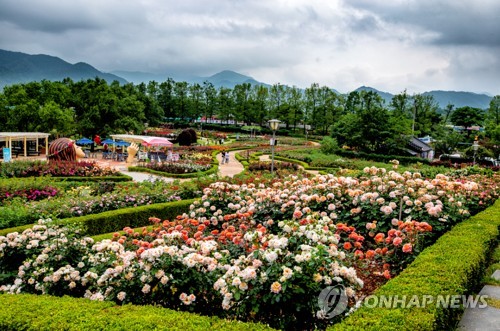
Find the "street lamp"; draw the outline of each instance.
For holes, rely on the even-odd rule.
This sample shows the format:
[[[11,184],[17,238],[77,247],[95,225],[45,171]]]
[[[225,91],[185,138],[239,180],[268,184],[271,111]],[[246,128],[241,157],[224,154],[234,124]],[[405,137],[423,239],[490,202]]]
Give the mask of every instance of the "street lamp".
[[[474,155],[473,156],[473,165],[475,165],[476,161],[476,154],[479,146],[478,142],[477,137],[476,137],[473,144]]]
[[[279,125],[281,122],[281,121],[274,119],[268,121],[270,127],[273,132],[273,136],[270,142],[272,153],[271,173],[272,175],[274,172],[274,147],[276,144],[276,140],[275,135],[276,131],[279,127]]]

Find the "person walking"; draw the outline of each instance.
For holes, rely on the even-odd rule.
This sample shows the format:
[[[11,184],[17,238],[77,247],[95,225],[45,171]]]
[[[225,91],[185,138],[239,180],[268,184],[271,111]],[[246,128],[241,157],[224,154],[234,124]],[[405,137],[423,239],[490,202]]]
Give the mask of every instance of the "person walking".
[[[222,151],[221,156],[221,164],[224,164],[225,160],[225,158],[226,152],[224,151]]]
[[[225,162],[228,163],[229,163],[229,161],[230,155],[228,151],[225,153]]]

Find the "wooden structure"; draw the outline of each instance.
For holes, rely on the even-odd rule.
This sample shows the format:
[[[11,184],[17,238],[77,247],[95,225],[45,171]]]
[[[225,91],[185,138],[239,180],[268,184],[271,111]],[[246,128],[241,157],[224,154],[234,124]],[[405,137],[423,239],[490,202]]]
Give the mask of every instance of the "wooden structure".
[[[10,148],[12,155],[16,154],[18,156],[25,156],[23,157],[38,155],[42,154],[39,147],[39,139],[45,139],[44,147],[45,145],[45,155],[47,155],[48,149],[48,137],[51,135],[47,133],[35,132],[0,132],[0,144],[4,147]],[[14,148],[13,142],[21,142],[21,146],[18,148]]]

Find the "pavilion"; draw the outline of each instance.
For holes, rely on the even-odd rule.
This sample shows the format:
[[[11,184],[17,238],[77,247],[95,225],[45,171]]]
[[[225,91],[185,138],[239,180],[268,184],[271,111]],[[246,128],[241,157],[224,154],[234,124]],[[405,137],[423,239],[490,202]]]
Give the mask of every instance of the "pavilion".
[[[5,147],[10,148],[12,156],[15,151],[13,148],[13,142],[22,142],[23,147],[18,149],[19,155],[26,157],[34,154],[39,155],[39,139],[45,139],[45,156],[47,156],[48,150],[48,138],[50,135],[49,133],[33,132],[0,132],[0,144]],[[34,142],[34,149],[29,149],[29,142]],[[1,143],[4,142],[4,144]]]

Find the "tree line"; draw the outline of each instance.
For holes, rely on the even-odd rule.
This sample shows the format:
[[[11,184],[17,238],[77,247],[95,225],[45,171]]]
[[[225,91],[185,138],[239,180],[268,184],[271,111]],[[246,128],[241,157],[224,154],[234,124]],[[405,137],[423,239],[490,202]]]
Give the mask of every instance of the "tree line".
[[[460,135],[446,127],[450,124],[467,127],[475,125],[486,127],[481,136],[493,145],[500,145],[500,96],[495,96],[486,110],[469,107],[455,108],[452,104],[441,110],[432,96],[418,94],[410,95],[405,91],[394,96],[389,105],[374,91],[354,91],[345,95],[315,83],[303,90],[277,83],[271,86],[239,84],[233,88],[221,87],[217,88],[209,82],[191,84],[168,79],[163,82],[152,81],[135,85],[131,83],[121,85],[118,81],[108,84],[104,79],[98,78],[75,82],[68,78],[54,83],[46,80],[6,86],[0,96],[0,131],[37,131],[48,132],[55,136],[70,136],[76,134],[88,137],[128,132],[139,134],[148,126],[155,126],[168,121],[191,121],[195,119],[215,117],[222,121],[235,121],[265,126],[268,120],[274,118],[281,120],[283,128],[292,133],[304,133],[309,126],[314,134],[333,137],[341,144],[372,152],[394,152],[403,149],[408,136],[423,136],[430,135],[442,142],[443,153],[457,147],[459,143],[470,140],[470,131]]]

